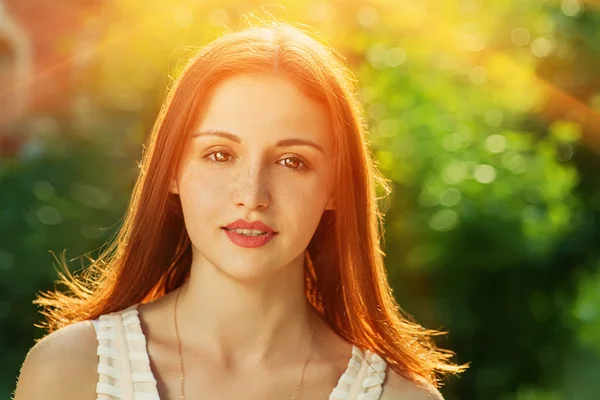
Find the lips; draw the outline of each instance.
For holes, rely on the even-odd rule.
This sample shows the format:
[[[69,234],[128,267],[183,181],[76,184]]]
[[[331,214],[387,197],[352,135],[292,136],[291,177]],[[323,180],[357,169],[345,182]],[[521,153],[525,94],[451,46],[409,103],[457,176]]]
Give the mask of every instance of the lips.
[[[277,233],[273,228],[259,220],[254,221],[250,221],[239,219],[235,221],[223,227],[223,228],[228,230],[241,229],[253,229],[274,234]]]
[[[266,233],[256,236],[248,236],[239,233],[233,230],[229,230],[224,228],[225,233],[232,243],[240,247],[245,248],[259,248],[264,246],[278,235],[275,233]]]

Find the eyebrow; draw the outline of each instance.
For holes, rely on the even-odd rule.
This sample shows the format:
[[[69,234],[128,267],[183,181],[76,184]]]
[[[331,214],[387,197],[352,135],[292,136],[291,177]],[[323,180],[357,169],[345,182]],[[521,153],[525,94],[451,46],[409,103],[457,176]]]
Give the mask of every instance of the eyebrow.
[[[309,140],[294,138],[289,138],[278,141],[275,146],[278,147],[301,146],[306,146],[311,147],[319,151],[324,154],[325,152],[321,146],[314,142]],[[193,136],[194,138],[206,136],[214,136],[223,138],[232,141],[236,143],[241,143],[242,141],[239,137],[229,132],[223,130],[217,129],[210,129],[208,130],[194,133]]]

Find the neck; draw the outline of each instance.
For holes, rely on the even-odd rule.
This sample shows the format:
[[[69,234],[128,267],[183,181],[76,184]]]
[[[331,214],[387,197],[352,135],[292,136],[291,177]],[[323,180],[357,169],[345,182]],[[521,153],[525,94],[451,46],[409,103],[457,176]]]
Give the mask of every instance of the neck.
[[[310,343],[315,312],[305,298],[303,265],[304,255],[269,276],[246,281],[236,280],[224,274],[205,259],[196,257],[192,264],[190,280],[182,286],[177,306],[178,324],[183,347],[194,352],[207,355],[223,365],[233,368],[239,366],[254,366],[264,363],[278,362],[282,360],[300,360],[306,357],[306,353]]]

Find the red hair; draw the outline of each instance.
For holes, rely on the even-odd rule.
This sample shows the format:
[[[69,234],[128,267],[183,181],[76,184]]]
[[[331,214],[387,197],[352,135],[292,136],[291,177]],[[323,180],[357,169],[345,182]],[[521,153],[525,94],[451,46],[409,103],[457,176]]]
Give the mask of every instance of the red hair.
[[[57,291],[41,295],[35,302],[44,307],[43,313],[48,319],[46,326],[50,332],[73,322],[90,319],[155,299],[177,288],[184,283],[190,271],[191,247],[182,216],[179,198],[169,192],[170,179],[177,167],[186,138],[194,128],[209,91],[216,83],[238,74],[272,74],[288,78],[306,96],[319,102],[326,108],[331,119],[335,153],[335,210],[325,211],[306,252],[305,268],[306,296],[311,305],[323,315],[333,329],[348,342],[379,353],[396,372],[409,379],[423,378],[437,386],[440,375],[460,372],[462,368],[450,362],[451,352],[437,348],[431,337],[439,332],[425,329],[402,314],[389,286],[380,242],[383,236],[383,215],[378,206],[377,188],[389,194],[389,184],[376,168],[365,134],[366,129],[352,73],[345,67],[341,56],[320,40],[288,24],[274,23],[267,26],[255,26],[221,36],[199,51],[184,68],[167,95],[146,145],[141,167],[123,225],[113,241],[87,269],[81,278],[61,273],[61,280],[69,290],[68,294]]]

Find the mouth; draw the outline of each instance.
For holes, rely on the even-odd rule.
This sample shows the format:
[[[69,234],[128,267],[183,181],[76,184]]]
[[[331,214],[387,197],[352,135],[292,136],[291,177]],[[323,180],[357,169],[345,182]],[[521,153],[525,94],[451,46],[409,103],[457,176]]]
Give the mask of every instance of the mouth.
[[[230,241],[237,246],[245,248],[258,248],[264,246],[277,236],[278,232],[268,232],[251,229],[241,229],[237,228],[233,229],[222,227]]]
[[[230,232],[234,232],[246,236],[258,236],[266,234],[273,234],[277,233],[276,231],[263,221],[259,220],[250,221],[245,219],[239,219],[226,225],[222,226],[222,228]]]
[[[224,227],[221,227],[223,230],[234,233],[249,237],[255,237],[269,235],[275,235],[278,233],[276,232],[271,232],[263,231],[256,229],[248,229],[234,228],[232,229]]]

